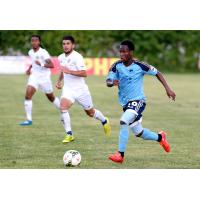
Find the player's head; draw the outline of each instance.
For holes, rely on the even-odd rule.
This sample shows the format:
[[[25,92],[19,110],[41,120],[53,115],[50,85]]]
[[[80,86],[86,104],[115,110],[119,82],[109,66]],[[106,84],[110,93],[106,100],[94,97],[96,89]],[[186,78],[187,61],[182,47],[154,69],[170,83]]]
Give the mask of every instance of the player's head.
[[[31,44],[33,49],[38,49],[41,45],[41,37],[38,35],[32,35],[30,41],[31,39]]]
[[[132,54],[135,48],[134,44],[130,41],[128,40],[123,40],[125,41],[121,42],[119,49],[120,57],[123,62],[125,62],[131,59],[132,59],[133,54],[132,56]]]
[[[67,54],[71,53],[73,50],[75,46],[75,39],[71,36],[64,36],[62,42],[63,51]]]

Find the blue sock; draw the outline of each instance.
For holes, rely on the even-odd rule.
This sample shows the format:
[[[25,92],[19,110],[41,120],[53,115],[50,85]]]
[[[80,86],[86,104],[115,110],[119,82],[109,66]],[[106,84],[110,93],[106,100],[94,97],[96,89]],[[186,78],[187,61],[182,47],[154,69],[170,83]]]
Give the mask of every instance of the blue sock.
[[[148,129],[144,128],[143,133],[141,137],[145,140],[149,140],[158,141],[158,134],[153,132]]]
[[[107,122],[106,118],[104,122],[102,122],[102,125],[105,125]]]
[[[119,152],[125,152],[128,141],[129,135],[129,127],[126,125],[122,125],[120,126],[119,141]]]
[[[69,135],[72,135],[72,131],[69,131],[65,134]]]

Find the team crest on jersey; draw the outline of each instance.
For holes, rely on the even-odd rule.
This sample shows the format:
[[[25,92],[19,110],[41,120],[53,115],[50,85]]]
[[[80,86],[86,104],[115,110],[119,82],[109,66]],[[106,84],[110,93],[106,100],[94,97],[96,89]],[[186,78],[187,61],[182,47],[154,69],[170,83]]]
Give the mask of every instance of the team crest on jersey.
[[[68,63],[72,60],[70,59],[68,59],[67,62]]]

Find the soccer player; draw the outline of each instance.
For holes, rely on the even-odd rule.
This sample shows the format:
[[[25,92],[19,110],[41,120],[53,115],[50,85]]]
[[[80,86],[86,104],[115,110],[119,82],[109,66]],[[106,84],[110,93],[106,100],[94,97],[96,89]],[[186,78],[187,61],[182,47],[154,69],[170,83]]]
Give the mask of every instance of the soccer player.
[[[130,40],[125,40],[120,44],[119,51],[121,60],[113,64],[109,72],[106,82],[108,87],[117,86],[119,90],[118,94],[119,100],[124,112],[121,117],[120,121],[119,144],[118,148],[118,152],[114,154],[109,156],[109,159],[113,161],[118,163],[122,163],[124,159],[124,155],[126,148],[129,136],[129,127],[136,137],[139,137],[145,140],[150,140],[159,142],[166,152],[170,152],[170,146],[166,139],[166,133],[163,131],[156,133],[148,129],[142,127],[142,112],[144,111],[146,104],[146,99],[143,90],[143,78],[145,74],[156,76],[162,84],[166,90],[167,96],[173,100],[175,100],[176,95],[169,86],[161,73],[154,67],[143,62],[137,60],[133,58],[134,45]]]
[[[55,97],[53,93],[53,89],[51,81],[51,73],[50,68],[53,68],[54,66],[47,51],[41,47],[41,39],[39,35],[32,35],[31,38],[31,44],[32,48],[33,49],[29,50],[28,54],[31,58],[32,64],[28,69],[26,72],[27,75],[30,75],[28,81],[28,83],[26,89],[25,99],[24,104],[26,115],[26,120],[20,123],[21,126],[25,126],[32,125],[32,98],[38,88],[39,88],[44,92],[47,97],[49,101],[53,103],[57,109],[60,109],[60,100],[56,97]]]
[[[61,116],[61,121],[63,124],[66,135],[62,143],[68,143],[74,140],[74,136],[73,136],[71,127],[69,111],[70,107],[76,102],[81,105],[84,110],[89,117],[93,117],[101,122],[104,128],[105,136],[109,136],[111,132],[111,129],[108,118],[103,115],[102,112],[94,108],[93,105],[91,95],[87,85],[86,84],[84,79],[87,75],[86,69],[83,58],[81,54],[74,50],[75,46],[75,39],[71,36],[64,36],[62,42],[62,44],[64,53],[58,57],[61,67],[61,71],[58,79],[56,85],[57,88],[60,89],[62,88],[62,81],[64,77],[64,85],[62,91],[60,106]]]

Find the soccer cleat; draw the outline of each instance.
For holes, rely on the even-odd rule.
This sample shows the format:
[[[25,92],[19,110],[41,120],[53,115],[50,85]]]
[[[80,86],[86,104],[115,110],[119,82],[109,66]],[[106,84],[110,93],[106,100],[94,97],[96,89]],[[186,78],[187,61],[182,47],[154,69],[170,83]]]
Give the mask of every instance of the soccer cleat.
[[[124,160],[124,159],[118,151],[117,153],[110,155],[109,158],[111,160],[114,162],[118,163],[122,163]]]
[[[166,133],[164,131],[160,131],[159,134],[161,134],[162,138],[160,142],[160,144],[168,154],[170,151],[170,146],[166,139]]]
[[[111,128],[110,123],[108,118],[106,116],[105,120],[106,118],[106,123],[103,125],[105,134],[108,138],[111,134]]]
[[[18,125],[24,126],[28,126],[32,125],[32,121],[27,120],[22,122]]]
[[[73,135],[66,135],[63,141],[61,142],[66,143],[68,143],[74,141],[74,139],[75,139]]]

